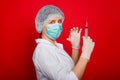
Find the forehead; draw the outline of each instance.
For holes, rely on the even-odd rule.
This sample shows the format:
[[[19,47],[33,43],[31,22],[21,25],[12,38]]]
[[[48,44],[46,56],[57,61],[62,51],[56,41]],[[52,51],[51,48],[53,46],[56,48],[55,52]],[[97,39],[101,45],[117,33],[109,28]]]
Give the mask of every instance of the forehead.
[[[60,17],[55,17],[53,18],[52,18],[48,21],[57,20],[62,20],[62,18]]]
[[[62,16],[59,14],[49,14],[47,18],[49,20],[51,20],[62,19]]]

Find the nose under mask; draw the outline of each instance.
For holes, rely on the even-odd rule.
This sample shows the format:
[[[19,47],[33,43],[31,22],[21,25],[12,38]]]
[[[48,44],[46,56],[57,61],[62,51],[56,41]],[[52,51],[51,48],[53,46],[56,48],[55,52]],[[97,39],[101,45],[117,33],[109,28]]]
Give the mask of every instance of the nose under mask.
[[[49,24],[47,25],[47,29],[46,34],[50,39],[55,40],[59,37],[62,31],[62,24],[56,23],[54,24]]]

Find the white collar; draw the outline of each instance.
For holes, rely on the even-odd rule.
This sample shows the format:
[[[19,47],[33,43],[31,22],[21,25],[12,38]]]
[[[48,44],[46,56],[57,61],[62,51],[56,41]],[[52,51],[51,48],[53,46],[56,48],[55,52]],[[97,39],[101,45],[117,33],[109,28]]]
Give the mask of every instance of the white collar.
[[[41,43],[53,46],[57,47],[56,46],[52,44],[52,43],[47,40],[38,38],[38,39],[35,40],[37,44]],[[62,48],[63,50],[63,44],[55,42],[57,43],[55,44],[59,47],[57,48]]]

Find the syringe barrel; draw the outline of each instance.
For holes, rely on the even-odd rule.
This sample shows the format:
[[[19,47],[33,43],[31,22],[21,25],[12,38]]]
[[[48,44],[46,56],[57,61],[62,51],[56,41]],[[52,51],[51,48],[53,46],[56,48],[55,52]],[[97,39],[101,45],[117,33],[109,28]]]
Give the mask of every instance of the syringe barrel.
[[[85,36],[87,39],[88,35],[88,26],[86,26],[85,29]]]

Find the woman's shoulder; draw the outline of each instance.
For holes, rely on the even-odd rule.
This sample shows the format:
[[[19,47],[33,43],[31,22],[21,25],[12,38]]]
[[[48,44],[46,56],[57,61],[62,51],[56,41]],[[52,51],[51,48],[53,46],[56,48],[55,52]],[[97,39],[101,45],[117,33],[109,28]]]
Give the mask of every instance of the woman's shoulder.
[[[34,52],[36,53],[34,54],[42,54],[43,55],[51,53],[55,50],[55,47],[52,45],[54,44],[52,44],[46,40],[41,39],[37,39],[36,41],[37,45]]]

